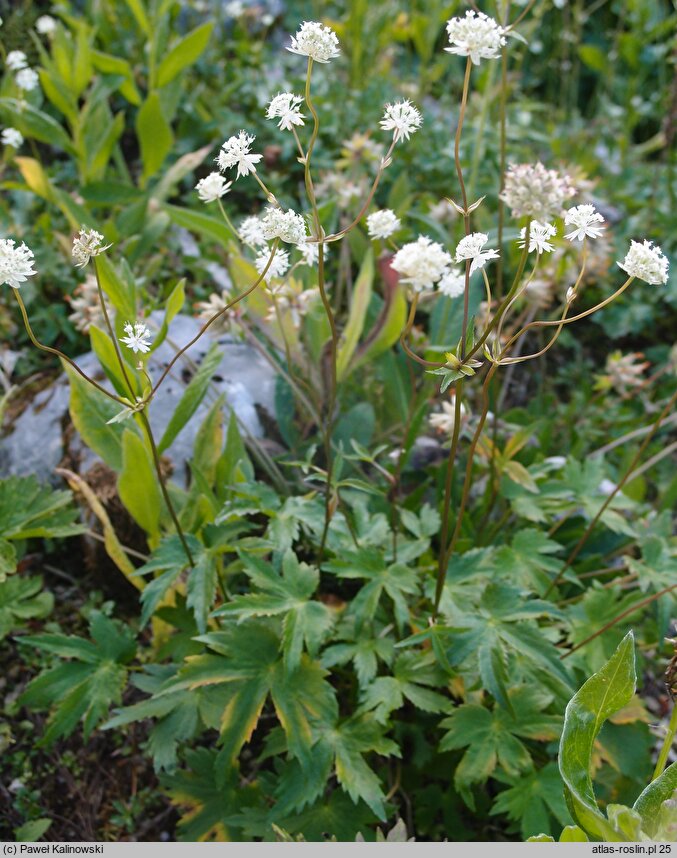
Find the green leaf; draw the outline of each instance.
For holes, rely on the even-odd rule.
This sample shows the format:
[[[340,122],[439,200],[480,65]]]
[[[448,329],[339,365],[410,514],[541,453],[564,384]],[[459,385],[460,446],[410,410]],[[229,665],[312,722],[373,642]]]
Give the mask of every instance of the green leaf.
[[[330,629],[334,619],[328,608],[322,603],[311,599],[319,583],[319,571],[304,563],[299,563],[293,552],[289,549],[283,556],[281,575],[269,564],[241,551],[245,571],[260,591],[236,597],[217,611],[217,615],[237,617],[241,621],[250,617],[283,616],[281,647],[285,665],[290,672],[299,669],[304,645],[311,656],[315,655]]]
[[[212,376],[221,362],[222,354],[214,342],[210,347],[199,368],[185,390],[170,420],[158,445],[160,454],[169,448],[175,439],[196,411],[207,392]]]
[[[95,69],[105,74],[120,76],[124,79],[118,87],[120,92],[129,102],[135,106],[141,105],[141,98],[135,84],[133,70],[130,64],[127,60],[97,50],[93,50],[91,55],[92,63]]]
[[[154,468],[146,447],[139,435],[125,428],[122,441],[122,466],[118,479],[118,492],[121,500],[134,519],[146,532],[152,541],[159,540],[161,514],[163,501]]]
[[[168,297],[164,306],[165,313],[161,327],[155,336],[151,348],[151,353],[157,349],[165,339],[168,333],[170,324],[183,307],[185,300],[185,287],[186,281],[184,277],[176,285]]]
[[[148,38],[152,38],[152,28],[144,4],[143,0],[125,0],[126,3],[133,15],[137,24]]]
[[[25,620],[46,617],[52,612],[54,602],[52,594],[42,591],[42,579],[38,577],[25,577],[16,575],[0,583],[0,641],[14,630],[21,627]]]
[[[119,395],[129,399],[130,393],[125,380],[122,374],[115,347],[111,340],[109,335],[92,323],[89,330],[92,348],[106,374]],[[141,392],[136,375],[128,370],[126,374],[133,386],[135,395],[139,395]]]
[[[136,576],[143,576],[161,572],[159,576],[155,577],[144,586],[141,596],[142,609],[141,622],[142,626],[146,624],[153,615],[164,598],[187,566],[187,557],[181,541],[179,535],[172,535],[163,539],[145,564],[136,570]],[[191,534],[186,534],[187,543],[194,558],[199,556],[202,546],[195,536]]]
[[[657,839],[656,835],[663,821],[661,810],[663,803],[672,799],[677,786],[677,763],[673,763],[657,778],[646,787],[635,802],[633,809],[638,812],[642,820],[642,828],[651,839]]]
[[[208,44],[214,24],[210,22],[196,28],[188,34],[168,52],[161,62],[157,74],[157,85],[162,88],[169,83],[185,68],[193,64],[204,51]]]
[[[135,657],[136,647],[131,631],[95,609],[90,616],[90,631],[93,641],[72,636],[56,635],[23,636],[17,639],[21,646],[31,646],[75,660],[61,663],[44,671],[28,685],[20,698],[21,705],[51,709],[45,732],[39,744],[50,745],[57,739],[73,732],[78,723],[82,720],[85,739],[107,714],[111,705],[120,703],[127,679],[127,664]]]
[[[166,204],[161,207],[169,216],[173,223],[197,234],[201,237],[214,239],[225,248],[236,238],[223,220],[204,213],[181,207]]]
[[[28,103],[9,98],[1,98],[0,107],[9,118],[6,124],[16,128],[27,138],[32,138],[41,142],[61,149],[77,158],[77,153],[69,137],[61,125],[49,115]]]
[[[521,835],[524,841],[537,832],[552,833],[552,817],[561,825],[566,825],[570,819],[562,792],[562,783],[556,763],[550,762],[540,769],[522,774],[519,778],[499,777],[510,786],[499,794],[490,811],[492,815],[505,813],[511,821],[519,823]]]
[[[475,704],[464,704],[456,708],[440,725],[449,729],[439,746],[442,751],[467,748],[456,770],[454,777],[455,785],[469,799],[468,788],[474,784],[483,783],[495,770],[498,765],[508,777],[517,777],[532,766],[531,754],[522,740],[527,739],[546,742],[556,738],[559,732],[560,720],[558,716],[550,715],[542,712],[552,702],[552,697],[534,687],[522,686],[508,691],[511,701],[510,708],[495,707],[492,711]]]
[[[119,314],[126,320],[132,320],[136,318],[136,294],[135,285],[132,278],[124,278],[105,254],[95,257],[94,262],[103,292],[109,299]]]
[[[605,720],[629,703],[635,691],[636,677],[635,672],[634,639],[632,632],[628,632],[609,661],[596,673],[588,679],[571,700],[566,709],[564,726],[560,743],[559,766],[564,783],[568,806],[574,819],[588,836],[607,841],[621,841],[625,839],[610,823],[599,810],[594,794],[590,771],[594,742]]]
[[[376,720],[384,725],[388,723],[391,713],[402,707],[406,699],[421,711],[436,713],[450,711],[450,701],[432,688],[444,687],[445,678],[444,673],[438,666],[433,653],[405,652],[399,655],[395,663],[392,676],[379,676],[366,689],[362,696],[361,708],[367,711],[372,710]]]
[[[16,842],[35,842],[40,840],[52,824],[52,820],[48,818],[42,818],[31,820],[16,828],[14,833]]]
[[[0,481],[0,532],[5,540],[22,540],[34,537],[50,538],[70,536],[83,532],[86,528],[77,522],[79,515],[77,508],[72,504],[72,494],[68,491],[56,491],[47,486],[42,486],[34,476],[24,477],[13,476]],[[7,561],[10,555],[5,548]]]
[[[159,94],[155,92],[151,92],[138,111],[136,122],[136,131],[140,146],[143,166],[143,176],[145,180],[154,175],[158,172],[172,148],[174,141],[174,137],[169,123],[165,117]]]
[[[211,552],[204,551],[199,554],[194,567],[190,569],[187,586],[187,606],[193,611],[198,629],[201,634],[205,633],[207,626],[207,619],[213,603],[216,590],[217,580],[216,559]]]
[[[14,573],[17,567],[17,554],[15,545],[0,537],[0,585],[4,582],[8,576]]]
[[[372,292],[374,273],[374,263],[373,252],[371,248],[366,254],[353,288],[349,314],[343,333],[337,356],[337,378],[339,383],[345,376],[363,330]]]

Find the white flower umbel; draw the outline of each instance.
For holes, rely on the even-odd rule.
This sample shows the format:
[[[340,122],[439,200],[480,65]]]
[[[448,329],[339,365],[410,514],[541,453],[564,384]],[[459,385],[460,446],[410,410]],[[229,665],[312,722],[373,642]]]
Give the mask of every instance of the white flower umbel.
[[[272,206],[267,208],[261,223],[264,239],[269,240],[278,238],[287,243],[294,244],[300,244],[306,240],[306,226],[303,216],[290,209],[286,213],[281,209]]]
[[[27,56],[23,51],[17,50],[13,50],[8,53],[6,59],[6,65],[9,70],[14,71],[18,71],[27,67]]]
[[[15,289],[20,288],[21,283],[25,282],[27,278],[37,273],[33,268],[34,260],[33,252],[23,243],[17,247],[13,239],[0,239],[0,285],[6,284]]]
[[[291,37],[291,44],[286,50],[299,55],[306,56],[319,63],[327,63],[332,59],[340,55],[338,38],[330,28],[318,22],[304,22],[296,34]]]
[[[304,97],[288,92],[277,94],[270,102],[267,109],[266,114],[266,119],[274,119],[279,118],[278,127],[283,130],[291,131],[296,126],[300,126],[304,124],[304,116],[300,111],[299,107]]]
[[[3,130],[0,136],[1,141],[3,145],[11,147],[15,149],[19,149],[23,143],[24,139],[22,134],[17,129],[10,127],[3,129]]]
[[[289,255],[287,251],[278,249],[265,275],[266,282],[274,278],[282,278],[287,272],[289,268]],[[268,264],[270,257],[270,250],[266,248],[260,250],[255,259],[255,266],[259,274],[262,274]]]
[[[494,249],[483,251],[482,248],[488,242],[488,237],[485,233],[472,233],[462,239],[457,246],[455,254],[455,261],[458,263],[471,259],[470,274],[484,267],[488,261],[499,257],[499,251]]]
[[[306,240],[298,245],[298,248],[301,253],[303,264],[304,264],[310,267],[317,265],[319,258],[319,244],[316,242],[310,242]],[[323,258],[326,260],[329,254],[329,249],[327,245],[324,246]]]
[[[565,225],[572,225],[576,228],[563,236],[570,241],[578,240],[582,242],[585,237],[593,238],[597,238],[601,237],[603,228],[594,224],[604,224],[604,219],[600,213],[596,211],[593,205],[589,204],[576,206],[568,209],[564,221]]]
[[[452,435],[454,431],[455,421],[455,397],[451,396],[451,402],[442,402],[442,411],[434,413],[429,416],[429,424],[440,434]],[[460,405],[460,415],[461,421],[465,418],[466,410],[462,403]]]
[[[623,261],[616,264],[630,276],[640,279],[652,285],[666,284],[668,277],[669,261],[659,246],[653,246],[653,242],[646,240],[642,243],[631,241],[631,245]]]
[[[224,142],[216,160],[221,171],[237,166],[237,178],[257,171],[255,165],[263,158],[262,154],[252,154],[249,149],[256,137],[242,130],[236,135],[232,136]]]
[[[264,246],[268,243],[264,235],[261,220],[255,216],[251,216],[246,218],[241,222],[238,233],[242,242],[254,248]]]
[[[403,100],[390,104],[386,104],[383,117],[380,122],[380,126],[384,131],[393,130],[393,140],[396,142],[401,139],[408,140],[411,134],[416,132],[421,126],[423,121],[420,111],[408,100]]]
[[[94,230],[83,228],[79,231],[79,235],[74,238],[72,250],[72,257],[76,267],[83,267],[87,265],[91,258],[100,255],[112,245],[103,245],[104,238],[103,235]]]
[[[386,209],[374,212],[367,217],[367,227],[370,238],[375,239],[387,239],[400,228],[401,222],[391,209]]]
[[[35,21],[35,30],[41,35],[50,35],[55,32],[57,26],[57,22],[51,15],[42,15]]]
[[[87,276],[84,282],[77,286],[71,296],[65,296],[73,311],[67,317],[74,325],[76,329],[83,333],[88,334],[92,325],[103,329],[105,320],[100,302],[96,275],[92,273]]]
[[[465,17],[455,17],[449,20],[446,27],[450,45],[445,51],[457,55],[470,57],[473,64],[478,65],[481,59],[494,59],[500,57],[500,48],[506,44],[503,28],[492,18],[480,12],[467,11]]]
[[[32,91],[38,86],[39,80],[39,76],[33,69],[27,68],[23,68],[15,75],[15,82],[18,88],[24,91]]]
[[[135,353],[140,353],[144,354],[150,351],[150,342],[151,332],[144,323],[137,321],[133,325],[129,322],[125,323],[124,327],[124,331],[127,336],[120,338],[120,341]]]
[[[434,242],[426,236],[419,236],[416,242],[406,244],[396,253],[391,262],[391,268],[398,272],[401,282],[410,284],[416,293],[426,289],[432,289],[435,283],[442,278],[451,262],[451,257],[439,243]]]
[[[554,170],[547,170],[542,163],[511,165],[505,175],[504,190],[500,196],[512,211],[514,218],[528,215],[537,220],[545,221],[554,216],[560,216],[563,212],[566,201],[575,194],[576,190],[567,175],[561,176]]]
[[[206,203],[213,202],[221,198],[230,190],[232,183],[225,180],[223,176],[217,172],[213,172],[201,179],[195,187],[198,193],[200,200]]]
[[[447,297],[452,298],[457,297],[464,293],[465,289],[465,273],[457,271],[447,271],[438,283],[438,291]]]
[[[544,252],[552,252],[554,248],[549,239],[556,235],[556,227],[549,223],[543,223],[534,220],[530,224],[528,253],[536,251],[539,255]],[[524,227],[520,232],[521,239],[519,243],[519,248],[524,249],[526,242],[526,228]]]

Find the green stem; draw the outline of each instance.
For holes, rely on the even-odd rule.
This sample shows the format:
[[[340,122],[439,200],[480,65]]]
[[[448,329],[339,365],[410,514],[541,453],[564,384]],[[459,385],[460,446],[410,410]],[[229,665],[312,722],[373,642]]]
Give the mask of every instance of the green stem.
[[[98,294],[102,312],[109,335],[112,341],[121,371],[132,401],[135,401],[136,393],[134,388],[127,373],[125,361],[122,355],[116,335],[110,320],[105,301],[105,298],[101,284],[98,268],[97,260],[95,257],[94,262],[94,268],[97,285]]]
[[[652,781],[656,780],[660,776],[664,770],[667,762],[668,756],[673,744],[677,730],[677,705],[673,703],[673,708],[663,744],[661,748],[653,774]]]
[[[470,233],[470,218],[468,212],[468,203],[467,196],[460,159],[460,142],[467,103],[472,62],[468,55],[466,63],[461,103],[454,145],[454,158],[457,175],[460,187],[464,212],[464,232],[467,237]],[[470,260],[466,260],[465,272],[464,304],[461,343],[461,360],[465,360],[467,330],[469,314]]]
[[[446,565],[447,545],[453,476],[460,433],[462,396],[464,380],[460,379],[455,390],[455,409],[454,424],[450,449],[446,467],[445,482],[445,489],[439,552],[438,557],[438,567],[433,616],[433,623],[436,619],[446,576]]]
[[[164,477],[162,473],[160,456],[148,418],[144,410],[138,412],[142,424],[150,445],[156,471],[162,494],[187,558],[190,568],[194,567],[195,563],[184,533],[179,521],[168,491]]]

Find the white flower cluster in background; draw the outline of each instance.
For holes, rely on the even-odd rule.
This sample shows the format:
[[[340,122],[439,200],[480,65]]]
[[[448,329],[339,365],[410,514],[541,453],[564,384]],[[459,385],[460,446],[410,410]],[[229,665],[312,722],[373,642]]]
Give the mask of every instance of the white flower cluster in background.
[[[12,50],[6,56],[5,63],[8,69],[16,74],[14,78],[16,86],[23,92],[30,91],[36,88],[39,82],[39,77],[36,71],[28,67],[27,56],[22,50]]]
[[[290,209],[286,212],[279,208],[271,206],[267,208],[261,223],[261,226],[264,238],[268,241],[277,238],[287,243],[298,245],[306,241],[306,226],[303,216]]]
[[[367,218],[367,227],[369,236],[373,239],[387,239],[400,228],[401,222],[391,209],[384,209],[372,213]]]
[[[229,192],[233,182],[227,182],[219,172],[212,172],[207,176],[200,180],[195,187],[198,193],[200,200],[206,203],[213,202],[219,199]]]
[[[18,247],[13,239],[0,239],[0,285],[6,284],[17,290],[27,278],[36,274],[33,267],[34,261],[34,254],[23,242]]]
[[[406,244],[396,253],[391,262],[391,268],[398,272],[401,282],[411,285],[415,292],[431,289],[446,273],[452,261],[450,254],[445,251],[441,244],[432,241],[429,237],[422,235],[414,242]]]
[[[3,129],[3,130],[0,136],[1,141],[3,145],[18,149],[22,146],[24,139],[22,134],[17,129],[10,127]]]
[[[504,190],[500,196],[512,211],[513,216],[518,218],[527,215],[539,221],[546,221],[551,217],[561,215],[565,207],[565,203],[577,192],[568,175],[561,176],[554,170],[548,170],[541,162],[534,164],[511,165],[506,172],[504,182]]]

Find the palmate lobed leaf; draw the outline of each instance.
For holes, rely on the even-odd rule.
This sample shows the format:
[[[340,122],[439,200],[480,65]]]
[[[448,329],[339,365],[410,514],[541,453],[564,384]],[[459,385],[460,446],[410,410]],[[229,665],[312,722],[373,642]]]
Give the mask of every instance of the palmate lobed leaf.
[[[300,563],[292,551],[287,549],[282,559],[281,575],[270,563],[244,552],[240,552],[245,571],[254,585],[263,591],[236,597],[216,612],[218,616],[236,617],[240,622],[252,617],[283,616],[281,646],[285,665],[290,672],[299,668],[304,645],[311,656],[315,656],[335,621],[333,614],[323,603],[312,599],[319,583],[319,570],[304,563]]]
[[[511,706],[508,710],[497,706],[492,710],[476,704],[464,704],[458,707],[440,725],[448,729],[440,744],[441,751],[467,748],[455,772],[454,781],[457,787],[471,807],[473,803],[470,787],[486,781],[495,771],[498,765],[508,777],[516,777],[533,766],[530,751],[522,740],[550,741],[559,735],[561,720],[558,716],[548,714],[543,711],[552,703],[552,696],[533,687],[523,686],[509,690]]]
[[[500,792],[490,811],[492,815],[504,813],[513,821],[519,823],[521,836],[525,840],[534,834],[543,832],[551,834],[553,817],[562,827],[571,822],[562,791],[561,777],[555,762],[550,762],[540,769],[521,774],[518,779],[496,773],[497,780],[508,785],[508,788]]]
[[[0,641],[24,621],[28,619],[47,617],[53,608],[54,600],[52,594],[44,591],[42,587],[42,579],[38,577],[25,577],[17,575],[0,582]]]
[[[21,637],[17,641],[23,646],[34,646],[63,658],[75,659],[43,671],[37,678],[31,681],[20,698],[20,703],[40,709],[47,708],[51,710],[41,744],[49,745],[59,737],[69,735],[82,720],[85,739],[107,714],[112,704],[120,704],[128,675],[127,664],[135,657],[136,645],[129,628],[112,620],[99,611],[92,611],[90,618],[90,631],[93,641],[59,634],[47,634]]]

